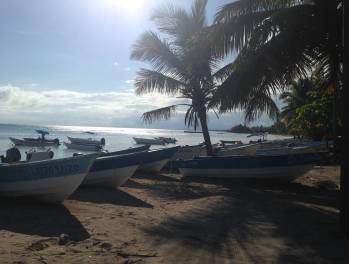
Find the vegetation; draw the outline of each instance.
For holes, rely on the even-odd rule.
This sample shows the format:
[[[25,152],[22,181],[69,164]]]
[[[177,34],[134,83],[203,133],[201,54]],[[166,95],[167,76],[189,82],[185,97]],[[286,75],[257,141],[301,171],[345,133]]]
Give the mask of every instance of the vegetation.
[[[334,137],[333,132],[333,122],[335,122],[337,127],[341,127],[340,115],[334,116],[333,109],[333,103],[336,99],[336,105],[341,105],[340,98],[334,98],[334,93],[330,90],[328,90],[321,77],[314,75],[309,78],[292,82],[291,90],[281,94],[280,97],[286,104],[281,113],[281,118],[285,123],[289,132],[294,135],[308,137],[317,140]]]
[[[278,135],[284,134],[284,135],[288,134],[288,132],[284,123],[280,122],[276,122],[271,126],[266,127],[264,126],[257,126],[249,127],[245,125],[240,124],[240,125],[235,126],[230,129],[230,132],[237,133],[247,133],[251,134],[252,133],[267,132],[271,134],[280,134]]]
[[[135,82],[136,92],[139,95],[144,93],[155,92],[171,95],[187,99],[191,102],[187,104],[177,104],[147,112],[143,114],[143,121],[150,123],[159,118],[167,119],[171,117],[180,105],[188,108],[185,116],[185,123],[189,126],[194,126],[195,131],[199,124],[202,130],[207,149],[207,154],[212,154],[212,148],[207,123],[207,112],[216,108],[217,106],[211,102],[216,90],[217,84],[215,76],[220,72],[217,67],[223,58],[214,53],[210,46],[208,41],[204,42],[194,36],[200,35],[207,25],[206,20],[205,11],[207,0],[196,0],[192,6],[191,13],[171,5],[157,10],[153,14],[152,19],[155,23],[159,32],[166,37],[162,40],[157,33],[150,31],[143,33],[133,47],[131,58],[137,60],[149,62],[153,69],[141,69],[137,74]]]
[[[326,1],[322,0],[305,1],[301,0],[239,0],[226,5],[216,14],[216,24],[211,29],[214,48],[217,55],[223,56],[237,50],[238,55],[235,61],[225,67],[225,71],[223,75],[223,82],[216,94],[217,100],[221,111],[232,110],[236,108],[246,109],[246,120],[253,120],[265,111],[272,117],[276,118],[278,114],[277,108],[271,96],[277,92],[284,89],[294,80],[308,77],[308,73],[316,68],[325,81],[328,87],[332,86],[336,98],[342,91],[342,84],[341,80],[343,56],[342,35],[342,22],[343,0]]]
[[[211,38],[213,42],[215,52],[221,56],[229,54],[234,51],[239,52],[236,60],[225,67],[222,77],[222,84],[215,94],[215,100],[221,111],[228,111],[237,108],[246,109],[246,120],[254,120],[266,111],[273,118],[278,117],[277,107],[272,99],[272,95],[284,90],[292,81],[306,77],[316,68],[327,89],[309,94],[312,103],[303,106],[295,110],[295,119],[304,128],[309,120],[315,120],[316,126],[306,128],[311,131],[328,129],[317,125],[323,117],[329,118],[329,113],[323,113],[330,103],[328,99],[332,99],[332,134],[337,139],[337,100],[343,96],[343,58],[344,48],[343,44],[344,8],[344,0],[238,0],[224,6],[216,16],[216,24],[211,29]],[[342,156],[341,193],[341,221],[343,230],[349,235],[348,176],[348,160]],[[345,130],[348,124],[344,124]]]

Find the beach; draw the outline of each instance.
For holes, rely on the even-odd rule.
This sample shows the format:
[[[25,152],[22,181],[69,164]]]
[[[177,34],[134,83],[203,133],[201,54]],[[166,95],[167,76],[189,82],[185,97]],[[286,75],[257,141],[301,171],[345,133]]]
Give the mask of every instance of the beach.
[[[32,204],[25,201],[1,199],[0,227],[0,263],[347,263],[349,258],[349,242],[341,236],[338,227],[338,208],[337,201],[339,181],[339,167],[334,166],[318,167],[292,183],[224,181],[194,181],[190,179],[183,179],[177,174],[136,174],[120,189],[80,188],[67,200],[61,205]]]

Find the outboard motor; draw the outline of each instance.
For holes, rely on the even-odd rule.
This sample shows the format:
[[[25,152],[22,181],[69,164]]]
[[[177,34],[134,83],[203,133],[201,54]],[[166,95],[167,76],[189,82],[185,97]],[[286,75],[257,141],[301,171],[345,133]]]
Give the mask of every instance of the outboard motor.
[[[32,150],[29,152],[27,153],[26,151],[26,158],[27,162],[39,161],[44,160],[48,160],[53,158],[54,154],[54,152],[49,149],[50,150],[44,151],[40,151],[38,152],[34,150]]]
[[[101,138],[101,145],[105,146],[106,140],[105,142],[105,138]]]
[[[57,138],[53,140],[54,142],[57,146],[60,145],[60,142],[58,138]]]
[[[6,163],[10,163],[19,162],[21,159],[21,155],[20,151],[16,148],[11,148],[6,151],[6,157],[2,156],[0,156],[1,162]]]

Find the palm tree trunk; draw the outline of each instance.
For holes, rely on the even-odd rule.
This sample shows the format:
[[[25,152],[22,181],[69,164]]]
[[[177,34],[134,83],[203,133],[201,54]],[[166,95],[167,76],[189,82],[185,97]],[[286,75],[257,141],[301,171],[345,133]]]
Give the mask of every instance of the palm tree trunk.
[[[341,228],[344,234],[349,237],[349,155],[345,155],[343,150],[341,154],[341,167],[340,190],[340,220]],[[349,65],[348,59],[349,55],[348,49],[345,50],[344,41],[345,43],[345,36],[347,36],[346,41],[348,45],[348,29],[346,33],[345,31],[346,29],[344,21],[345,21],[345,11],[343,17],[343,36],[344,58],[344,87],[343,91],[344,97],[342,102],[348,102],[349,98],[348,89],[349,81],[348,77],[349,73],[348,69]],[[343,122],[342,141],[341,146],[348,146],[349,142],[349,132],[348,115],[349,114],[345,115],[345,104],[343,103]]]
[[[206,151],[208,156],[212,156],[213,154],[213,150],[210,138],[207,122],[206,108],[203,108],[199,113],[199,117],[202,130],[205,143],[206,147]]]

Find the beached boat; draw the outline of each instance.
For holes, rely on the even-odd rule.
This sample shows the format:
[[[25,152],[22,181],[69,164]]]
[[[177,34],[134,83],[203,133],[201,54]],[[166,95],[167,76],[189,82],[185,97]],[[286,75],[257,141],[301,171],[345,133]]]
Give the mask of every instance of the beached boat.
[[[137,147],[133,147],[126,149],[117,151],[109,152],[106,151],[101,153],[101,157],[107,156],[111,156],[127,154],[138,152],[145,151],[150,150],[148,149],[152,146],[150,145],[145,145]]]
[[[74,157],[60,159],[31,162],[6,163],[0,164],[0,195],[7,197],[23,197],[30,199],[46,202],[61,202],[74,192],[82,182],[97,156],[96,154],[90,154],[88,155],[81,155]]]
[[[85,151],[101,151],[103,147],[102,145],[90,144],[80,144],[68,142],[64,142],[64,145],[69,149]]]
[[[67,137],[72,144],[87,145],[93,145],[104,146],[105,144],[105,139],[103,138],[96,140],[98,139],[86,138],[81,138],[69,137],[69,136]]]
[[[172,156],[171,161],[178,160],[186,160],[191,159],[198,156],[202,156],[206,155],[206,150],[205,145],[201,144],[197,144],[199,145],[185,146],[181,146],[176,153]]]
[[[168,162],[172,157],[179,149],[178,145],[177,147],[161,149],[148,151],[144,157],[141,164],[138,169],[144,171],[159,172]]]
[[[145,138],[141,138],[133,137],[133,138],[137,145],[138,144],[155,145],[164,145],[166,144],[164,140],[162,139],[157,138],[159,139],[152,138],[154,139]]]
[[[124,183],[132,176],[147,154],[144,150],[143,152],[139,152],[127,154],[110,156],[98,157],[93,164],[88,174],[84,180],[82,184],[85,185],[96,185],[108,187],[119,187]]]
[[[41,130],[37,130],[35,131],[41,135],[37,138],[27,138],[19,139],[11,137],[9,139],[17,146],[30,146],[35,147],[54,146],[59,146],[60,144],[59,140],[58,138],[54,139],[46,139],[45,136],[49,134],[49,132]]]
[[[291,180],[300,176],[312,169],[319,157],[314,153],[307,153],[303,154],[281,155],[237,156],[215,157],[201,157],[186,161],[184,161],[179,169],[183,176],[203,177],[222,178],[238,178],[242,179],[249,178],[273,178]]]

